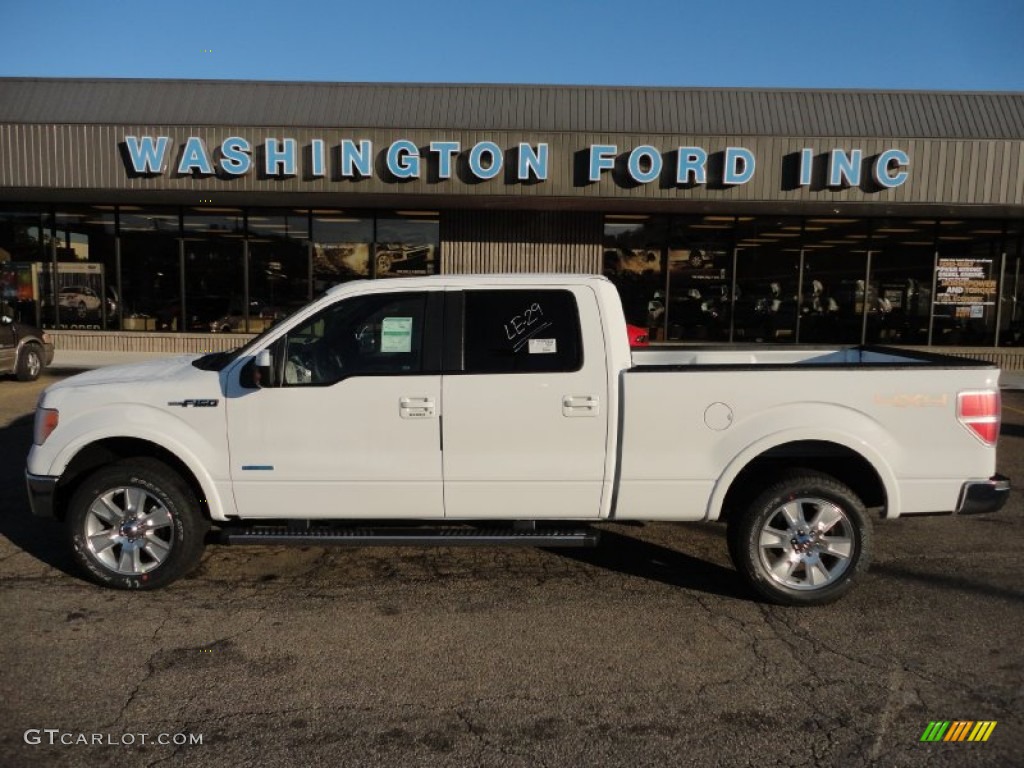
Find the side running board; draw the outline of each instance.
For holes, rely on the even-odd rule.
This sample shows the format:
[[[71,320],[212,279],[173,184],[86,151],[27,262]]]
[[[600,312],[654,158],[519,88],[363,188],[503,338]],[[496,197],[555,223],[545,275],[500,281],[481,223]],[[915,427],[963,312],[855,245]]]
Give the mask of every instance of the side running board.
[[[551,548],[556,547],[594,547],[598,544],[600,531],[592,529],[561,530],[553,529],[478,529],[468,528],[432,529],[410,528],[365,528],[335,529],[331,528],[298,530],[281,527],[259,526],[241,529],[224,529],[221,534],[221,541],[228,544],[249,544],[339,546],[530,546]]]

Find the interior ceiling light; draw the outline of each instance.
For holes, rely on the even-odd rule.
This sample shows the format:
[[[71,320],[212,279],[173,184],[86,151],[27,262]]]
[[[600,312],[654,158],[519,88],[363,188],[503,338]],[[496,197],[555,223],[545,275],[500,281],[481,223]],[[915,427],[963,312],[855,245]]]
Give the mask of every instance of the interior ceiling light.
[[[856,223],[860,221],[860,219],[826,218],[824,219],[808,219],[807,221],[811,223],[824,224],[841,224]]]
[[[887,228],[880,228],[874,231],[877,233],[911,233],[920,231],[915,228],[904,228],[891,227]]]

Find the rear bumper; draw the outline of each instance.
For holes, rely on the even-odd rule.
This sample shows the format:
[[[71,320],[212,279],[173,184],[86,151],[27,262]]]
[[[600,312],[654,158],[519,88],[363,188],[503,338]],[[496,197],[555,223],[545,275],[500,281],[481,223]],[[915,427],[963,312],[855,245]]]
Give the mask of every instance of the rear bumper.
[[[26,480],[30,505],[33,516],[53,518],[55,513],[54,506],[55,492],[57,484],[59,478],[55,477],[34,475],[26,471]]]
[[[1003,507],[1009,496],[1011,485],[1009,478],[1001,475],[996,475],[988,480],[982,481],[969,481],[964,483],[962,487],[956,510],[957,514],[977,514],[998,511]]]

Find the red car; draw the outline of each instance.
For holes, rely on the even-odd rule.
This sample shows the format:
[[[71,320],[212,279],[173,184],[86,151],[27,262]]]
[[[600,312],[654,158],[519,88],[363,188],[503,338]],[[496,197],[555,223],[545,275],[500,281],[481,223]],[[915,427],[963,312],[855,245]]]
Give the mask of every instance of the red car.
[[[630,347],[644,347],[649,346],[649,332],[647,328],[629,324],[626,325]]]

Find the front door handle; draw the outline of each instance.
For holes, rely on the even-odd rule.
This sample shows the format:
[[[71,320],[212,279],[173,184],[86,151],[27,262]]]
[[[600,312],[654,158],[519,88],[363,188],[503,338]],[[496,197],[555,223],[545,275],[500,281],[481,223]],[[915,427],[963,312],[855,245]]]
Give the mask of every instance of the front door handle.
[[[570,417],[597,417],[600,413],[600,402],[598,397],[594,396],[577,396],[567,395],[562,397],[562,410],[563,416]]]
[[[427,397],[402,397],[400,400],[400,417],[407,419],[433,418],[436,414],[435,402],[433,398]]]

